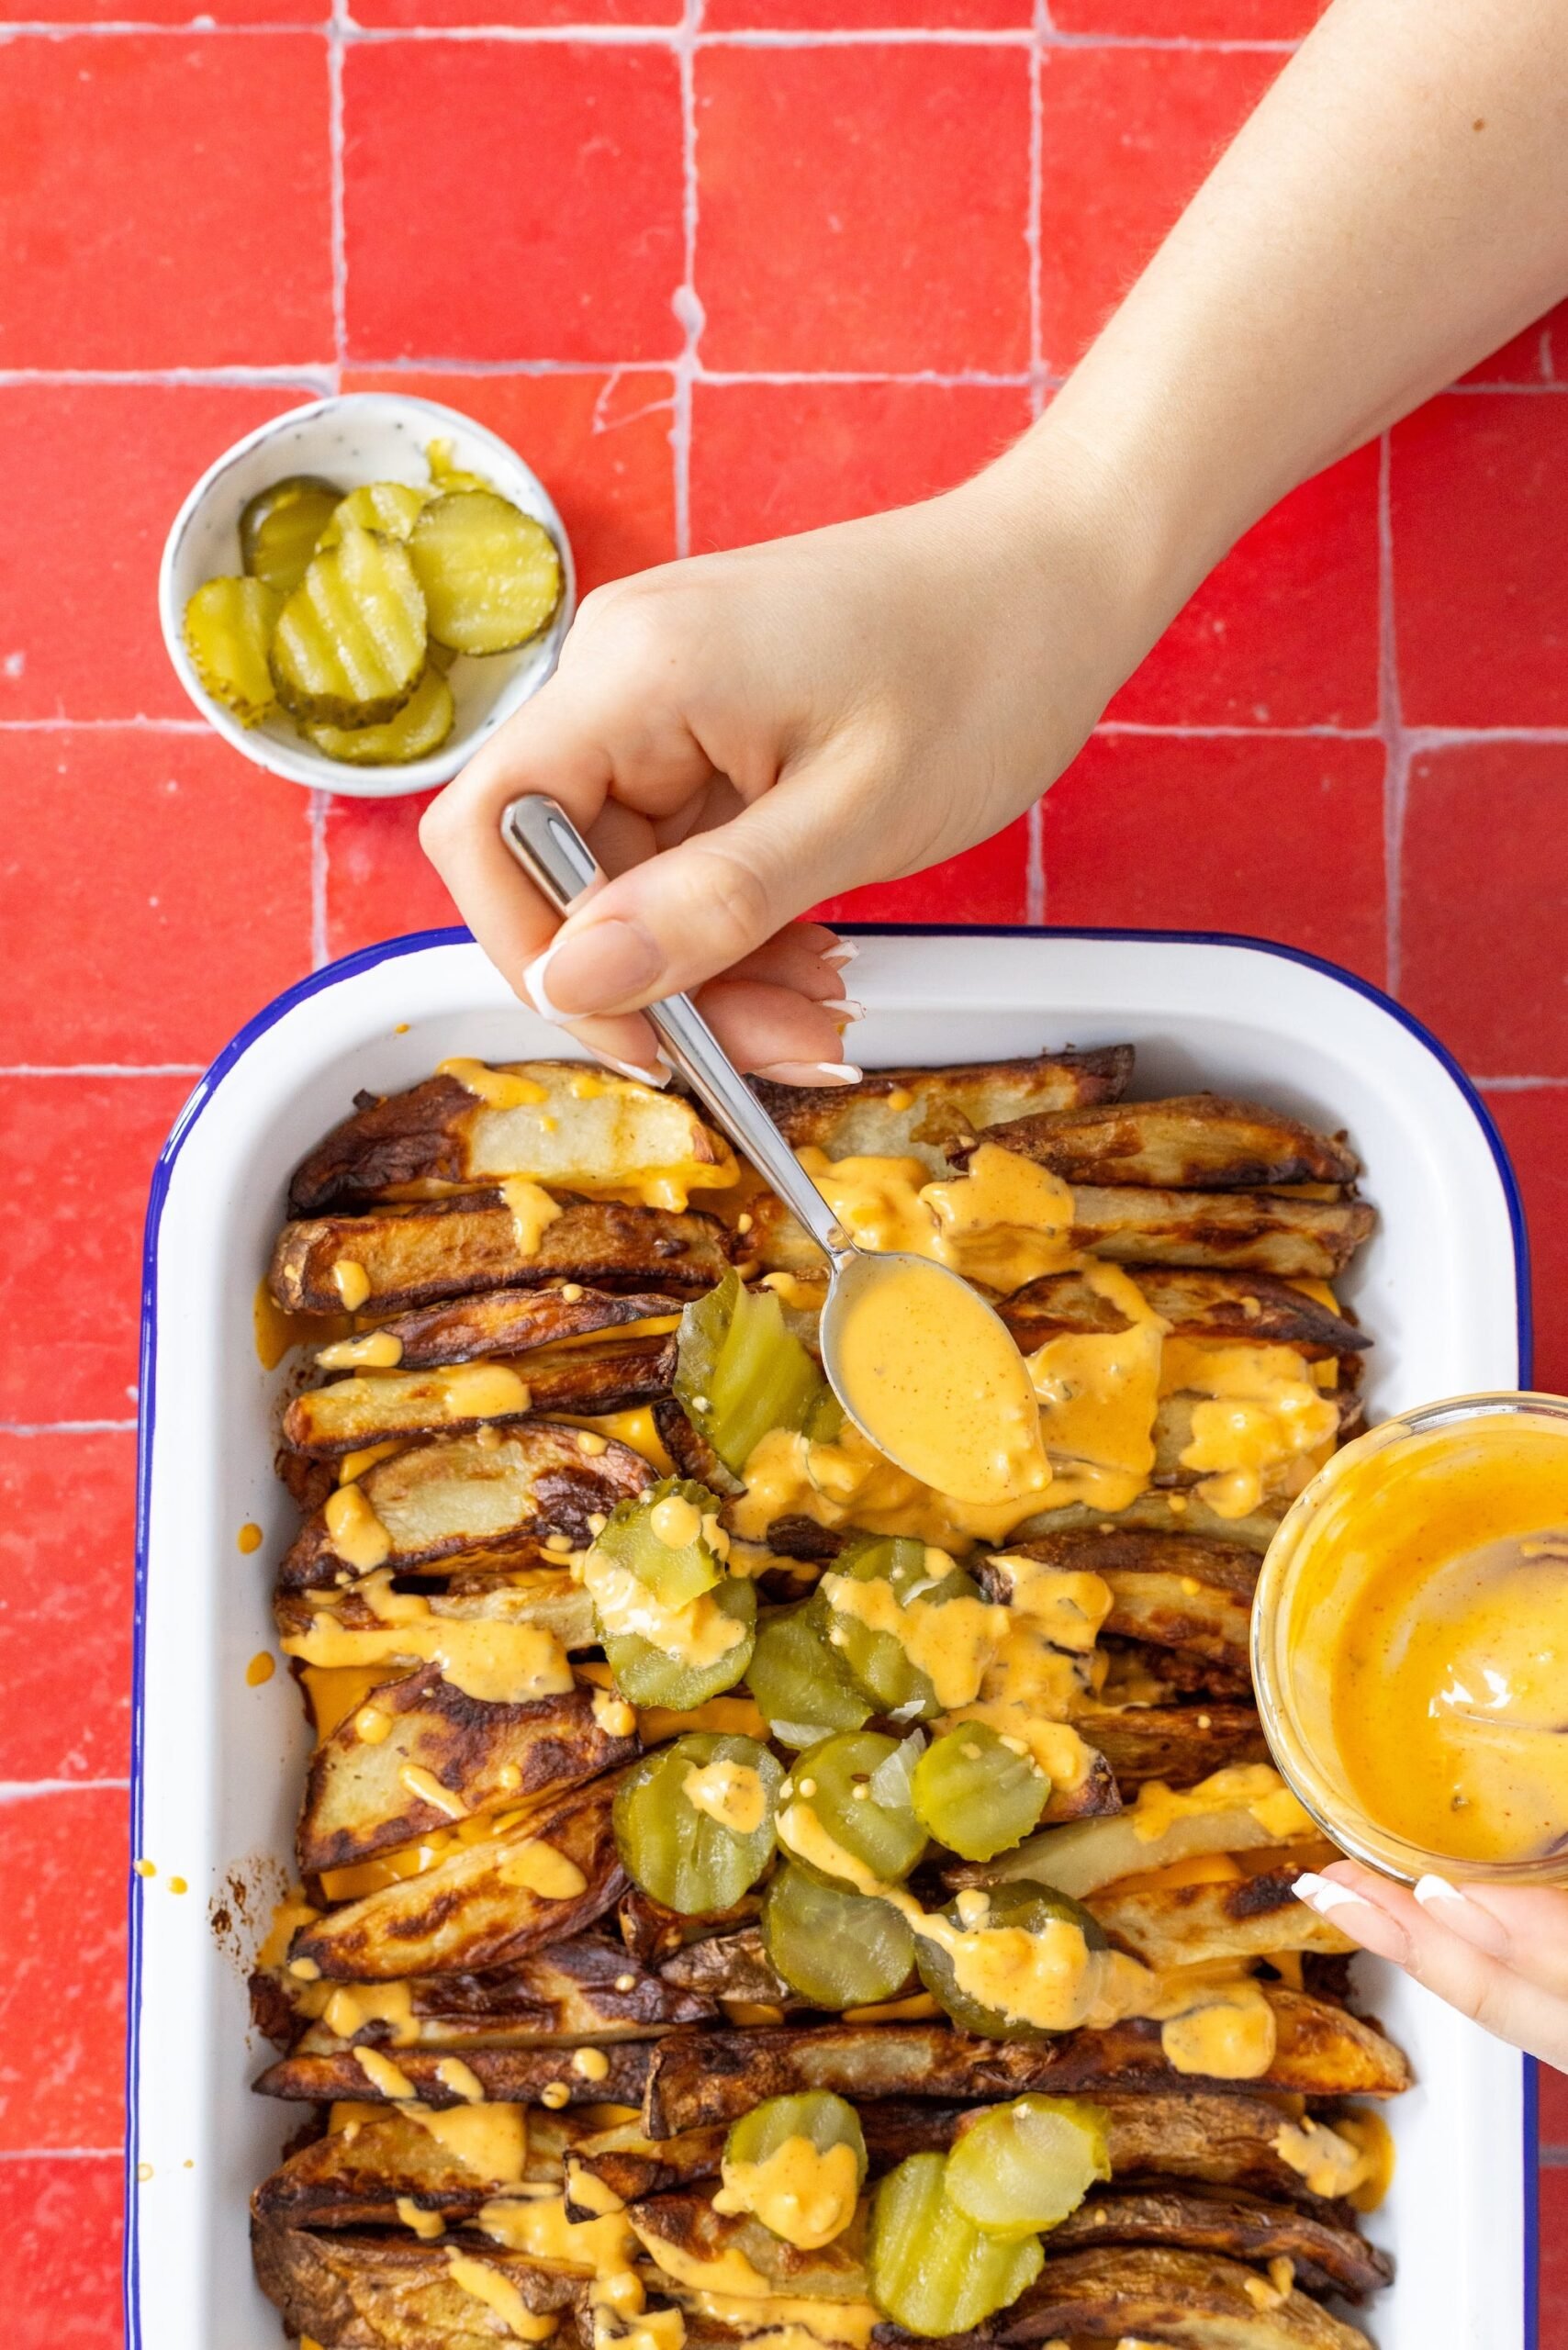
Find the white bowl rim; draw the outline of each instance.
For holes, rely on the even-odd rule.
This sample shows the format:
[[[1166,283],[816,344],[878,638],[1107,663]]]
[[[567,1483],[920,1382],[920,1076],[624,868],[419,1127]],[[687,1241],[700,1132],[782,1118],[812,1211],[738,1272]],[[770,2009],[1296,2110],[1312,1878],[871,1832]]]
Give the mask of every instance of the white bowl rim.
[[[160,562],[158,597],[160,624],[166,650],[190,701],[217,733],[253,764],[305,788],[356,799],[395,798],[434,789],[445,783],[507,717],[531,697],[549,677],[576,610],[577,588],[574,556],[561,516],[547,488],[514,448],[491,429],[460,410],[416,394],[379,389],[318,396],[265,420],[220,453],[192,486],[170,525]],[[495,465],[526,487],[534,509],[554,536],[561,554],[564,576],[561,603],[548,633],[554,655],[543,673],[532,677],[520,674],[506,681],[481,722],[427,758],[404,765],[357,768],[329,759],[303,740],[294,744],[243,726],[203,688],[185,643],[174,578],[178,552],[191,523],[229,471],[254,450],[307,418],[342,414],[345,409],[386,404],[409,411],[481,444]]]

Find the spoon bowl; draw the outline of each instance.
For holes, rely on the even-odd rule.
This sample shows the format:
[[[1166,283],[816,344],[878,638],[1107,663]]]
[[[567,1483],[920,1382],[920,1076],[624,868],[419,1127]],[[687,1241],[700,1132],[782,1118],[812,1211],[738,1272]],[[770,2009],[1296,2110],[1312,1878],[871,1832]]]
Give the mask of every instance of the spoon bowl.
[[[830,1281],[818,1328],[824,1372],[849,1418],[877,1449],[915,1479],[957,1501],[980,1505],[1009,1504],[1048,1483],[1035,1394],[1023,1358],[1000,1316],[958,1271],[931,1256],[863,1250],[855,1244],[690,999],[680,993],[646,1008],[666,1056],[713,1118],[787,1205],[828,1260]],[[505,845],[554,910],[565,915],[603,884],[604,878],[588,845],[558,802],[531,794],[509,804],[499,825]]]

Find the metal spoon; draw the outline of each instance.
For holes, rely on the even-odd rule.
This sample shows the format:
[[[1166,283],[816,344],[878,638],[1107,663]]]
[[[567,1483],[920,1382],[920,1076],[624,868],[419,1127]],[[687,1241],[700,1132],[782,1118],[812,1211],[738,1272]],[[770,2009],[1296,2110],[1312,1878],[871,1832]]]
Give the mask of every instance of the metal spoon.
[[[865,1398],[846,1393],[843,1348],[849,1321],[874,1285],[893,1279],[942,1284],[941,1314],[955,1326],[981,1318],[1003,1335],[1010,1357],[1022,1361],[1001,1319],[961,1275],[933,1259],[909,1252],[870,1252],[855,1245],[690,999],[682,992],[645,1009],[668,1059],[713,1118],[787,1205],[828,1261],[831,1276],[818,1326],[824,1373],[848,1416],[879,1451],[924,1483],[935,1483],[927,1463],[911,1456],[897,1428],[868,1419]],[[560,804],[540,794],[511,801],[500,817],[501,836],[509,850],[553,908],[565,916],[603,877],[588,845]],[[996,1489],[955,1498],[988,1503],[1002,1498]],[[941,1377],[941,1364],[932,1363],[933,1378]]]

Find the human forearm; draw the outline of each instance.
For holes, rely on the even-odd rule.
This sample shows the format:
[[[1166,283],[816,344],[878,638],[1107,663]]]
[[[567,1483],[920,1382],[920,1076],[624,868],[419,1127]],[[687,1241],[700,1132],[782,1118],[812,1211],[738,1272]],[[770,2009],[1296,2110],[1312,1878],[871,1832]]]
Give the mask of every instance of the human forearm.
[[[1265,98],[1034,431],[991,471],[988,492],[1056,514],[1063,472],[1087,472],[1121,554],[1136,659],[1237,536],[1296,483],[1370,437],[1536,317],[1568,288],[1568,11],[1554,0],[1337,0]]]

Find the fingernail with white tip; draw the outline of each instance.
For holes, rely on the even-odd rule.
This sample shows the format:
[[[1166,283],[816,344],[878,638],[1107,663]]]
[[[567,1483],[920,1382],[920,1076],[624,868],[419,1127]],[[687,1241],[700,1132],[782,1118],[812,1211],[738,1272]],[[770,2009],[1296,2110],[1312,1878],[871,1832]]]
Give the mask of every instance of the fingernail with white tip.
[[[828,964],[841,969],[857,957],[860,950],[856,943],[846,940],[839,940],[832,946],[823,951],[820,959]]]
[[[523,974],[523,984],[535,1008],[543,1018],[556,1024],[564,1023],[567,1016],[557,1008],[549,996],[545,979],[548,966],[561,942],[558,938],[528,966]]]
[[[623,1061],[596,1048],[596,1058],[606,1066],[629,1080],[655,1089],[661,1089],[666,1086],[672,1072],[667,1063],[651,1068]]]
[[[1424,1874],[1414,1886],[1414,1897],[1434,1919],[1473,1945],[1497,1955],[1508,1947],[1508,1935],[1493,1914],[1446,1879],[1434,1874]]]
[[[820,1001],[819,1008],[836,1020],[848,1024],[863,1019],[866,1015],[864,1003],[849,999],[828,999]]]
[[[1400,1922],[1350,1888],[1309,1871],[1297,1877],[1293,1887],[1295,1897],[1372,1953],[1397,1963],[1410,1955],[1409,1937]]]
[[[801,1087],[817,1087],[855,1084],[860,1081],[863,1073],[858,1067],[846,1062],[783,1062],[760,1068],[756,1074],[766,1080],[781,1084]]]

